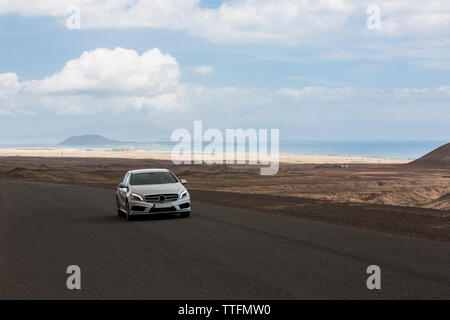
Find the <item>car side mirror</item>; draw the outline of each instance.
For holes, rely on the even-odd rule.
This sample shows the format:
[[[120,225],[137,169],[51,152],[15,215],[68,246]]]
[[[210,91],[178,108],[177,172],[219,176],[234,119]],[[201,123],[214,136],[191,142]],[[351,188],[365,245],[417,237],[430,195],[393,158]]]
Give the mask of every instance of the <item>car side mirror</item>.
[[[187,180],[183,179],[180,180],[181,184],[185,185],[186,183],[187,185]]]
[[[128,186],[125,185],[121,183],[120,185],[119,183],[119,189],[126,189],[128,192]]]

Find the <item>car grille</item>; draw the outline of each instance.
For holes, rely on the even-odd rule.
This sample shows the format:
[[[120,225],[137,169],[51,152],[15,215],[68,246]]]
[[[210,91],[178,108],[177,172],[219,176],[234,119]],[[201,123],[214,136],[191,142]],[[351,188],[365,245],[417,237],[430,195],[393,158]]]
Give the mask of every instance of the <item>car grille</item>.
[[[147,195],[144,197],[146,202],[153,202],[151,203],[158,202],[162,203],[167,202],[171,202],[177,200],[179,196],[177,195],[179,194],[157,194],[153,195]]]

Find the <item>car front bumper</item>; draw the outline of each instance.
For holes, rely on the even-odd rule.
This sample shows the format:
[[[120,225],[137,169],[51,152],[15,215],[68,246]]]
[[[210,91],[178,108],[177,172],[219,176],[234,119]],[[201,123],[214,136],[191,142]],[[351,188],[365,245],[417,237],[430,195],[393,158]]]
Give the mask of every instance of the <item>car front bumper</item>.
[[[157,202],[153,203],[149,202],[144,202],[131,200],[129,203],[130,209],[130,215],[137,215],[160,214],[166,213],[168,214],[172,214],[186,212],[191,212],[190,199],[189,197],[170,202],[162,202],[164,203]]]

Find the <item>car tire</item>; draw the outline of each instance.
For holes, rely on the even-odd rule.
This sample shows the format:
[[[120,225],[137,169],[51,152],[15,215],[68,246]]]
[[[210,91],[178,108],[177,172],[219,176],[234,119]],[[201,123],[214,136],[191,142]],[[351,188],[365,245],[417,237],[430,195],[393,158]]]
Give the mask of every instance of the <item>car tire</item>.
[[[130,214],[130,209],[128,201],[126,204],[126,218],[129,222],[130,221],[132,220],[132,216]]]
[[[118,200],[116,197],[116,200],[117,214],[120,218],[123,214],[123,213],[120,207],[120,205]]]
[[[190,211],[188,212],[182,212],[180,213],[180,217],[185,218],[189,217],[191,212]]]

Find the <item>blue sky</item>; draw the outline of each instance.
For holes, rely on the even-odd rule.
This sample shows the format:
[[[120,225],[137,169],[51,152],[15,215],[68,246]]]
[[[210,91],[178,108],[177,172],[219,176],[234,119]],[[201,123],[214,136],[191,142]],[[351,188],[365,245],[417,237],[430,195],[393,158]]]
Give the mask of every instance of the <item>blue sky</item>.
[[[450,137],[450,84],[449,78],[450,62],[448,56],[450,7],[443,1],[431,1],[429,7],[422,9],[419,2],[398,1],[398,7],[391,7],[388,1],[370,1],[381,8],[381,30],[368,30],[366,26],[367,13],[364,1],[337,1],[340,5],[307,1],[297,8],[297,1],[286,1],[290,6],[285,8],[270,1],[186,1],[178,11],[179,2],[165,8],[157,1],[118,1],[113,14],[93,1],[81,5],[81,30],[71,30],[66,27],[67,7],[77,1],[57,1],[53,4],[31,7],[18,1],[0,8],[0,120],[2,124],[0,143],[56,141],[70,135],[97,133],[114,138],[133,137],[136,126],[142,128],[143,138],[167,138],[172,130],[179,127],[191,128],[194,120],[203,120],[206,127],[231,128],[280,128],[282,139],[435,139],[444,140]],[[137,78],[127,72],[134,67],[140,73]],[[69,61],[74,61],[71,68],[64,68]],[[126,89],[116,79],[123,79]],[[86,60],[79,58],[85,53]]]

